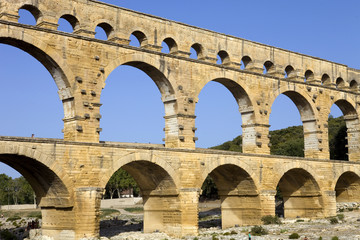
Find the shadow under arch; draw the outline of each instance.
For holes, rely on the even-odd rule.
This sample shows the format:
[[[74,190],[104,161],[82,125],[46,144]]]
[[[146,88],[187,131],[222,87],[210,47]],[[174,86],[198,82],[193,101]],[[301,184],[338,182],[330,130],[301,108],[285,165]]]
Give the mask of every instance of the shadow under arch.
[[[353,146],[357,146],[359,141],[360,141],[360,135],[357,131],[359,123],[359,119],[358,114],[356,108],[355,109],[356,104],[349,99],[344,99],[340,97],[339,98],[335,98],[333,104],[337,105],[343,114],[346,126],[346,134],[345,136],[347,140],[347,155],[348,159],[342,159],[340,160],[359,161],[360,157],[360,152],[357,147]],[[331,110],[331,106],[329,106],[327,115],[329,115]]]
[[[320,188],[317,182],[311,173],[306,170],[302,168],[297,167],[289,170],[284,173],[278,182],[277,187],[278,192],[276,198],[276,214],[289,218],[304,217],[315,218],[324,217],[323,206],[323,202]]]
[[[222,228],[234,227],[236,225],[254,225],[260,223],[261,213],[261,202],[257,186],[250,174],[242,168],[237,165],[230,163],[231,164],[226,163],[216,167],[217,168],[211,169],[209,175],[213,180],[218,190],[218,194],[221,202]],[[205,182],[206,175],[204,179],[204,172],[202,179]]]
[[[282,94],[286,96],[294,103],[298,110],[300,115],[301,120],[303,124],[304,146],[304,156],[308,158],[317,158],[317,154],[319,151],[319,143],[317,133],[317,123],[316,119],[318,118],[317,114],[314,109],[313,105],[311,104],[311,100],[303,91],[298,89],[294,90],[288,89],[281,89],[274,95],[270,106],[272,107],[276,99]]]
[[[17,48],[22,50],[26,52],[32,56],[42,64],[49,72],[53,78],[59,90],[65,89],[70,87],[69,81],[67,77],[68,73],[70,73],[70,69],[66,67],[64,62],[61,57],[51,51],[51,55],[41,49],[46,49],[48,45],[44,43],[40,43],[39,46],[33,44],[33,42],[40,42],[42,41],[35,40],[29,36],[23,38],[31,41],[27,41],[20,39],[14,38],[13,36],[7,37],[2,36],[2,32],[0,30],[0,43],[9,45]],[[66,75],[64,69],[66,69],[67,74]]]
[[[350,171],[346,171],[339,177],[336,183],[335,189],[336,195],[336,202],[360,202],[360,176],[354,172]]]
[[[42,153],[38,151],[14,146],[5,147],[6,150],[0,153],[0,162],[1,162],[13,168],[23,175],[35,192],[37,205],[41,208],[42,218],[42,234],[46,236],[59,236],[63,230],[74,232],[76,223],[74,213],[73,188],[71,180],[59,165],[52,163],[52,160]],[[20,153],[22,152],[15,149],[22,149],[25,153]]]
[[[136,182],[140,190],[140,194],[143,198],[144,212],[144,224],[143,226],[144,232],[149,233],[156,231],[170,231],[174,232],[178,231],[177,226],[171,223],[167,222],[168,217],[172,216],[174,221],[181,222],[181,215],[178,184],[178,177],[174,170],[166,161],[151,154],[147,154],[133,153],[114,161],[114,167],[112,171],[107,174],[101,181],[102,185],[101,186],[105,188],[106,183],[110,178],[118,169],[122,168],[132,176]]]

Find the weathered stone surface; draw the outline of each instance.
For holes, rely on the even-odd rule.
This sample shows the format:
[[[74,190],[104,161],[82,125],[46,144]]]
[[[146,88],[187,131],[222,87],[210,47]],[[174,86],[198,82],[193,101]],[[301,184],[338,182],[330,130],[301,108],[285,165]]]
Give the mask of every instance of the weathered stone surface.
[[[64,108],[64,140],[16,138],[0,137],[0,160],[21,172],[34,187],[43,216],[43,234],[57,239],[68,238],[97,237],[99,230],[99,212],[101,195],[108,180],[115,171],[122,167],[134,177],[140,186],[144,202],[144,232],[163,231],[174,236],[195,235],[198,231],[198,199],[202,183],[209,174],[216,180],[222,201],[223,227],[260,222],[261,216],[275,213],[275,194],[278,183],[284,193],[285,203],[285,216],[327,217],[336,214],[336,202],[359,202],[360,176],[360,160],[359,91],[357,82],[360,78],[360,71],[344,65],[297,53],[202,29],[90,0],[2,0],[0,7],[0,42],[21,48],[41,62],[53,76]],[[158,86],[165,109],[165,145],[99,143],[101,108],[100,98],[107,76],[120,65],[130,65],[147,73]],[[200,92],[209,81],[216,81],[222,84],[231,92],[238,103],[243,125],[243,154],[196,149],[196,121],[195,110]],[[287,95],[298,107],[304,127],[305,158],[269,156],[269,119],[272,104],[281,93]],[[349,162],[330,161],[329,156],[327,120],[332,104],[337,104],[344,113],[347,129]],[[33,13],[37,21],[36,27],[17,23],[19,8],[24,8]],[[73,25],[74,33],[56,31],[59,17],[67,19]],[[108,35],[108,41],[94,39],[96,25],[102,27]],[[136,35],[141,44],[139,48],[128,46],[130,34]],[[162,40],[169,44],[170,54],[161,53]],[[198,59],[190,59],[189,54],[191,46],[198,52]],[[216,64],[217,54],[221,57],[223,64]],[[245,66],[245,70],[240,69],[240,62]]]

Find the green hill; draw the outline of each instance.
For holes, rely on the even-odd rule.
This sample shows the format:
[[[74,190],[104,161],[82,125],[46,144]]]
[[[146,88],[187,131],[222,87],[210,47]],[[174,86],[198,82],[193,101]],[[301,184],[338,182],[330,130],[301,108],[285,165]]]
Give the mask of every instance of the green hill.
[[[270,141],[271,145],[270,150],[271,154],[274,155],[293,156],[304,157],[304,147],[303,126],[293,126],[280,130],[270,131],[271,138]],[[330,116],[328,121],[329,131],[329,136],[330,158],[337,160],[348,160],[346,147],[344,146],[347,144],[346,135],[346,129],[345,122],[343,117],[334,118]],[[228,141],[220,145],[212,147],[212,149],[225,150],[232,151],[241,152],[242,135],[241,135],[231,140],[233,141]]]

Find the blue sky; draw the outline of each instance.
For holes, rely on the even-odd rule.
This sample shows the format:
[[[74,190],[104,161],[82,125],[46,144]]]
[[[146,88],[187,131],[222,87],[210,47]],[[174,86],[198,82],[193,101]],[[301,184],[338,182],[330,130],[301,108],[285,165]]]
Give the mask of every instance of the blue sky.
[[[106,0],[105,2],[123,7],[223,33],[345,64],[353,68],[360,68],[360,13],[360,1],[356,0],[338,1],[339,0],[265,1],[261,0],[255,1],[230,0],[220,1],[209,0],[189,1],[168,1],[160,0],[154,1]],[[51,76],[43,66],[28,54],[10,46],[0,44],[0,77],[1,85],[0,104],[2,115],[0,122],[0,136],[21,136],[30,137],[32,133],[37,137],[62,138],[62,127],[63,109],[57,94],[57,89]],[[114,71],[106,81],[106,86],[102,94],[101,123],[103,130],[100,140],[129,142],[162,143],[164,122],[164,111],[160,93],[151,79],[141,71],[128,66],[121,66]],[[200,94],[196,110],[196,120],[198,147],[210,147],[232,139],[241,134],[241,118],[235,101],[227,89],[217,83],[208,83]],[[273,105],[270,118],[271,130],[301,124],[300,116],[294,104],[286,96],[280,96]],[[4,172],[13,177],[20,175],[0,162],[0,173]],[[337,116],[342,115],[338,108],[333,108],[332,115]],[[31,23],[30,19],[22,17],[20,21]],[[66,26],[62,24],[61,29],[66,31]]]

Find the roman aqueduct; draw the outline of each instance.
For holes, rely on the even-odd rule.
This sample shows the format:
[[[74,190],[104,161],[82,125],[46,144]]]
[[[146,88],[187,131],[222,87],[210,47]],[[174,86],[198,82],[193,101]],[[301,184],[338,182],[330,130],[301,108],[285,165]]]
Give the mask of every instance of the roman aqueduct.
[[[277,185],[281,188],[285,203],[285,217],[328,217],[336,214],[336,202],[360,201],[360,131],[359,118],[360,104],[359,91],[360,71],[337,63],[222,34],[91,0],[2,0],[0,4],[0,43],[11,45],[25,51],[42,63],[53,76],[64,111],[64,139],[50,139],[7,137],[0,137],[0,161],[19,171],[30,183],[35,191],[43,217],[43,234],[58,239],[78,239],[82,237],[98,236],[100,201],[106,184],[114,172],[123,167],[135,178],[140,187],[144,203],[144,232],[162,231],[174,236],[196,235],[198,231],[198,205],[200,189],[205,179],[209,174],[216,182],[221,200],[222,224],[224,228],[236,225],[258,224],[262,215],[275,215],[275,197]],[[100,126],[100,96],[110,73],[120,65],[129,65],[144,71],[156,84],[161,94],[165,110],[165,145],[99,142]],[[229,90],[237,101],[242,118],[243,144],[243,153],[228,152],[196,148],[196,122],[195,109],[200,91],[210,81],[219,82]],[[269,119],[272,103],[281,94],[288,96],[298,108],[304,128],[304,158],[299,158],[269,155]],[[328,116],[334,103],[343,111],[346,123],[349,161],[330,160],[328,138]],[[18,23],[18,9],[25,9],[32,13],[37,22],[35,26]],[[67,20],[73,26],[73,33],[57,31],[59,18]],[[107,35],[107,40],[94,39],[96,26],[103,28]],[[140,48],[128,45],[131,33],[140,41]],[[161,53],[161,43],[166,42],[170,50],[169,54]],[[190,47],[197,51],[197,59],[190,58]],[[221,64],[217,64],[217,56],[221,57]]]

